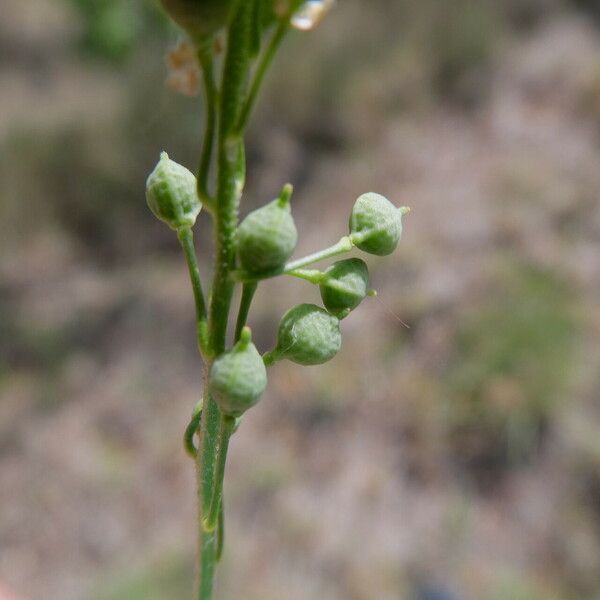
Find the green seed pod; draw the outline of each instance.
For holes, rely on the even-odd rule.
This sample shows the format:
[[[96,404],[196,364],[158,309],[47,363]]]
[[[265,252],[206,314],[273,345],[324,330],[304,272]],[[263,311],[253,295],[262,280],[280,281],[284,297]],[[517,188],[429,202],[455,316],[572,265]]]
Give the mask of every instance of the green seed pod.
[[[234,0],[161,0],[162,6],[169,16],[193,38],[202,40],[215,33],[227,24]]]
[[[341,319],[348,315],[348,313],[358,306],[366,296],[368,292],[369,278],[368,268],[365,262],[358,258],[351,258],[334,263],[324,272],[320,287],[321,296],[325,307],[332,314]]]
[[[237,236],[237,245],[239,259],[243,268],[247,273],[255,275],[282,268],[294,251],[297,241],[297,231],[291,214],[290,201],[292,186],[288,184],[284,188],[279,198],[260,208],[248,214],[239,226]]]
[[[360,196],[355,203],[350,219],[350,237],[356,246],[367,253],[382,256],[391,254],[397,248],[402,232],[402,216],[410,211],[405,207],[397,208],[384,197],[374,193],[367,193]]]
[[[174,161],[170,160],[166,152],[162,152],[158,163],[153,171],[149,176],[146,183],[146,198],[148,206],[155,216],[166,223],[175,230],[185,227],[193,227],[202,206],[197,194],[197,185],[195,176],[188,170]]]
[[[334,357],[341,347],[341,335],[338,319],[318,306],[310,304],[301,304],[292,308],[283,316],[279,325],[277,346],[274,351],[267,353],[264,358],[266,364],[271,364],[277,360],[285,358],[302,365],[316,365],[324,363]]]
[[[252,342],[250,329],[245,327],[239,340],[232,350],[221,355],[214,361],[210,372],[209,385],[210,391],[221,412],[225,415],[233,417],[238,417],[251,407],[258,402],[267,385],[266,369],[261,356]]]

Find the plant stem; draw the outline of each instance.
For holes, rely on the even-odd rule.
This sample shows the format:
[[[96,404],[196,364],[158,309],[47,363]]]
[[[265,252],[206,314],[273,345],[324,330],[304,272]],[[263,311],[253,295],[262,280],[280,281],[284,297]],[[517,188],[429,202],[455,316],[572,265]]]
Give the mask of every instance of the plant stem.
[[[202,402],[199,402],[194,410],[190,421],[185,431],[183,440],[186,453],[192,458],[196,459],[198,450],[194,443],[194,437],[200,426],[202,415]]]
[[[198,194],[200,198],[210,210],[214,209],[214,201],[208,189],[208,182],[213,152],[214,141],[216,129],[216,119],[218,92],[215,84],[214,75],[214,60],[211,47],[212,41],[212,37],[208,42],[204,41],[198,48],[198,59],[202,70],[204,86],[206,107],[206,123],[201,156],[199,165],[197,178]]]
[[[337,243],[330,247],[307,256],[288,263],[285,267],[283,271],[284,274],[292,274],[292,272],[312,264],[350,251],[353,247],[353,243],[349,236],[345,236]]]
[[[322,271],[314,269],[297,269],[293,270],[287,271],[284,274],[298,278],[303,279],[313,284],[320,284],[324,278],[324,274]]]
[[[337,243],[330,247],[286,264],[285,267],[265,272],[258,275],[248,273],[242,270],[231,271],[231,276],[235,281],[247,283],[260,281],[283,275],[289,275],[309,279],[305,276],[309,271],[302,271],[303,268],[317,262],[351,251],[354,246],[353,238],[349,236],[345,236]]]
[[[214,532],[205,530],[202,524],[207,509],[206,502],[212,496],[214,472],[216,460],[217,446],[217,438],[220,414],[214,401],[205,388],[201,426],[200,446],[196,455],[198,494],[199,549],[198,590],[198,600],[211,600],[212,596],[216,554],[216,537]],[[205,364],[205,382],[208,381],[208,374],[210,370],[210,364]]]
[[[237,128],[239,132],[244,131],[247,126],[249,118],[256,101],[267,71],[275,55],[289,28],[289,16],[282,19],[274,34],[257,67],[247,100],[242,112]]]
[[[228,318],[234,285],[229,273],[235,267],[235,237],[237,225],[239,204],[245,178],[245,155],[242,135],[233,135],[244,100],[250,64],[251,3],[240,1],[229,29],[227,51],[223,67],[222,85],[219,107],[219,125],[217,151],[217,200],[214,210],[214,220],[216,255],[209,318],[209,346],[213,357],[225,351]],[[217,405],[205,389],[201,433],[202,437],[200,450],[197,455],[197,469],[199,500],[199,554],[200,580],[198,588],[198,600],[211,600],[216,556],[216,533],[205,529],[204,523],[213,495],[220,415]],[[206,376],[210,371],[211,364],[206,364]]]
[[[190,227],[184,227],[177,231],[178,238],[183,249],[187,264],[195,302],[196,316],[196,329],[198,346],[200,351],[203,356],[209,355],[208,344],[208,335],[207,312],[196,255],[193,238],[193,233]]]
[[[216,547],[215,532],[208,532],[201,528],[199,541],[200,547],[200,577],[198,587],[198,600],[211,600],[213,593],[213,588],[214,574],[216,563]]]
[[[223,492],[223,484],[227,454],[231,436],[235,427],[235,418],[230,416],[221,415],[219,430],[219,447],[215,469],[215,483],[214,490],[208,514],[205,519],[204,524],[205,529],[212,532],[217,527]]]
[[[249,312],[250,306],[257,288],[257,282],[247,282],[243,284],[242,297],[241,296],[239,311],[236,324],[235,335],[235,343],[239,340],[243,329],[246,324]]]
[[[216,533],[217,534],[216,547],[216,561],[219,562],[222,556],[225,540],[225,531],[224,508],[224,500],[222,494],[221,501],[219,511],[219,515]]]

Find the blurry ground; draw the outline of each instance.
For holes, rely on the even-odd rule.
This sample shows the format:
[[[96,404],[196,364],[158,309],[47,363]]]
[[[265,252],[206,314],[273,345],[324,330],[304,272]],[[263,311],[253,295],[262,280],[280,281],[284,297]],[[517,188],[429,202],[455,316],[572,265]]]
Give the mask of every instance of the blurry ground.
[[[308,369],[282,363],[273,369],[266,398],[247,416],[233,444],[226,490],[228,543],[218,583],[222,600],[365,600],[453,598],[468,600],[599,600],[600,590],[600,36],[593,3],[535,0],[494,3],[458,1],[448,10],[432,2],[344,0],[316,32],[291,38],[274,70],[250,138],[247,209],[271,198],[285,180],[296,184],[294,210],[301,238],[298,254],[324,246],[343,235],[348,213],[357,194],[372,189],[412,208],[401,247],[393,259],[369,259],[380,300],[370,300],[344,322],[344,351],[325,367]],[[178,39],[148,3],[7,1],[0,28],[0,582],[24,599],[143,600],[190,597],[194,545],[194,473],[181,448],[181,433],[200,392],[201,372],[194,348],[191,296],[173,235],[152,219],[144,205],[143,181],[163,147],[179,162],[194,165],[201,128],[197,99],[180,97],[165,87],[164,53]],[[301,282],[277,281],[263,285],[250,319],[261,349],[270,347],[279,316],[299,298],[316,300],[316,292]],[[200,223],[201,252],[209,253],[207,217]]]

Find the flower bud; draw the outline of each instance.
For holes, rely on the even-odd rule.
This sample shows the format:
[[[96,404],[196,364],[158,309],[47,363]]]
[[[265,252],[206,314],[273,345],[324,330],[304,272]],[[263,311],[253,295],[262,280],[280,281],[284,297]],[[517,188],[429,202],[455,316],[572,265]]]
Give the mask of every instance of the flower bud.
[[[360,304],[368,293],[369,277],[367,265],[363,260],[356,258],[351,258],[334,263],[324,272],[320,287],[321,296],[325,307],[332,314],[341,319]]]
[[[408,213],[409,209],[405,207],[397,208],[384,197],[375,193],[367,193],[360,196],[355,203],[350,219],[350,236],[355,246],[368,253],[381,256],[389,255],[396,249],[402,233],[402,216]]]
[[[221,355],[214,361],[210,372],[209,385],[210,391],[221,412],[225,415],[233,417],[238,417],[251,407],[258,402],[267,385],[266,369],[261,356],[252,342],[250,329],[245,327],[239,340],[235,345],[232,350]]]
[[[237,236],[239,260],[244,270],[249,274],[256,275],[283,267],[294,251],[297,241],[297,231],[291,214],[290,201],[292,187],[288,184],[282,191],[281,196],[268,204],[248,214],[239,226]]]
[[[319,24],[322,19],[331,8],[336,0],[306,0],[300,4],[296,12],[292,15],[291,22],[292,27],[301,31],[309,31]]]
[[[161,0],[162,6],[169,16],[193,38],[198,39],[205,38],[215,33],[227,24],[233,2],[232,0]]]
[[[341,347],[341,335],[338,319],[318,306],[310,304],[301,304],[289,310],[282,318],[279,326],[277,348],[263,357],[266,364],[271,364],[277,360],[285,358],[302,365],[315,365],[324,363],[334,357]]]
[[[185,227],[192,227],[202,207],[197,194],[197,185],[195,176],[188,170],[174,161],[170,160],[166,152],[162,152],[160,159],[154,170],[149,176],[146,183],[146,198],[148,206],[155,216],[166,223],[175,230]]]

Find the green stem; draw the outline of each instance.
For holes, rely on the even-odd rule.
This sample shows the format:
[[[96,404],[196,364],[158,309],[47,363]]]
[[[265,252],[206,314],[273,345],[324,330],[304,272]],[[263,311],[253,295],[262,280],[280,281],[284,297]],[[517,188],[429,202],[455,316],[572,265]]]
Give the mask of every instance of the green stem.
[[[235,343],[239,340],[243,329],[246,324],[251,304],[258,285],[257,282],[248,282],[243,285],[242,295],[236,324],[235,335]]]
[[[211,501],[208,513],[204,521],[204,528],[209,531],[214,531],[217,527],[223,492],[223,483],[227,456],[230,439],[235,427],[235,418],[225,415],[221,415],[219,430],[218,453],[215,468],[215,484]]]
[[[262,356],[264,365],[267,367],[269,367],[279,360],[279,355],[276,350],[272,350],[267,352]]]
[[[198,431],[201,423],[202,413],[202,400],[196,406],[194,410],[190,421],[184,433],[184,449],[189,456],[195,459],[197,456],[198,449],[194,443],[194,437]]]
[[[249,118],[252,112],[265,76],[271,63],[289,28],[290,14],[281,20],[275,32],[256,69],[248,97],[243,109],[237,128],[238,132],[244,131],[247,126]]]
[[[183,250],[187,264],[195,302],[196,316],[196,324],[197,340],[200,351],[203,356],[209,355],[208,342],[208,332],[207,313],[194,244],[192,230],[187,226],[176,231]]]
[[[210,327],[210,342],[217,354],[224,352],[227,324],[233,286],[229,273],[235,267],[235,239],[238,217],[239,203],[245,179],[245,155],[243,137],[235,131],[244,98],[250,64],[249,51],[251,28],[251,3],[241,2],[236,16],[231,25],[227,53],[225,58],[220,108],[220,120],[218,150],[218,203],[216,207],[215,236],[217,247],[216,265],[213,283],[213,299],[211,304]]]
[[[216,554],[216,560],[218,563],[221,559],[223,553],[225,540],[225,531],[224,508],[224,500],[222,495],[219,511],[219,516],[217,526]]]
[[[245,177],[245,157],[243,137],[235,132],[245,95],[250,63],[251,3],[239,2],[235,15],[229,28],[227,50],[223,66],[222,85],[219,106],[219,120],[217,154],[217,199],[214,209],[214,222],[216,246],[216,253],[209,318],[209,346],[213,357],[225,351],[228,318],[234,285],[229,273],[235,267],[235,241],[239,204]],[[215,482],[215,465],[218,452],[218,435],[220,415],[217,405],[207,392],[205,392],[201,434],[201,447],[197,457],[197,468],[199,499],[199,550],[200,582],[198,588],[198,600],[211,600],[216,556],[217,534],[204,528],[205,516],[209,514]],[[211,365],[207,364],[207,376]]]
[[[210,600],[213,596],[213,589],[214,575],[216,563],[216,537],[215,532],[208,532],[201,528],[199,540],[200,554],[200,570],[198,588],[198,600]]]
[[[307,256],[288,263],[283,270],[283,274],[293,274],[293,272],[297,270],[323,260],[351,251],[354,245],[350,237],[345,236],[337,243],[330,247]]]
[[[207,505],[212,495],[214,484],[214,474],[218,444],[218,431],[220,414],[214,401],[205,389],[201,424],[200,447],[196,455],[198,490],[198,521],[200,525],[198,534],[199,550],[199,567],[198,600],[211,600],[212,596],[216,556],[216,537],[214,532],[208,531],[202,525],[204,517],[208,509]],[[207,381],[210,370],[210,364],[205,364],[205,381]]]
[[[282,268],[262,273],[258,276],[246,272],[242,270],[232,271],[230,275],[236,281],[246,283],[269,279],[281,275],[289,275],[308,279],[305,275],[310,272],[302,269],[305,267],[317,262],[351,251],[354,246],[353,238],[349,236],[344,236],[339,242],[328,248],[288,263]]]
[[[214,207],[214,199],[211,195],[208,189],[208,182],[213,152],[214,141],[216,129],[216,120],[218,92],[215,84],[214,73],[214,60],[211,46],[212,42],[212,38],[207,42],[203,42],[198,49],[198,59],[202,70],[204,86],[206,107],[206,123],[202,149],[197,178],[198,194],[200,198],[211,211]]]
[[[324,274],[322,271],[313,269],[297,269],[286,272],[284,274],[298,278],[303,279],[313,284],[319,285],[323,280]]]

